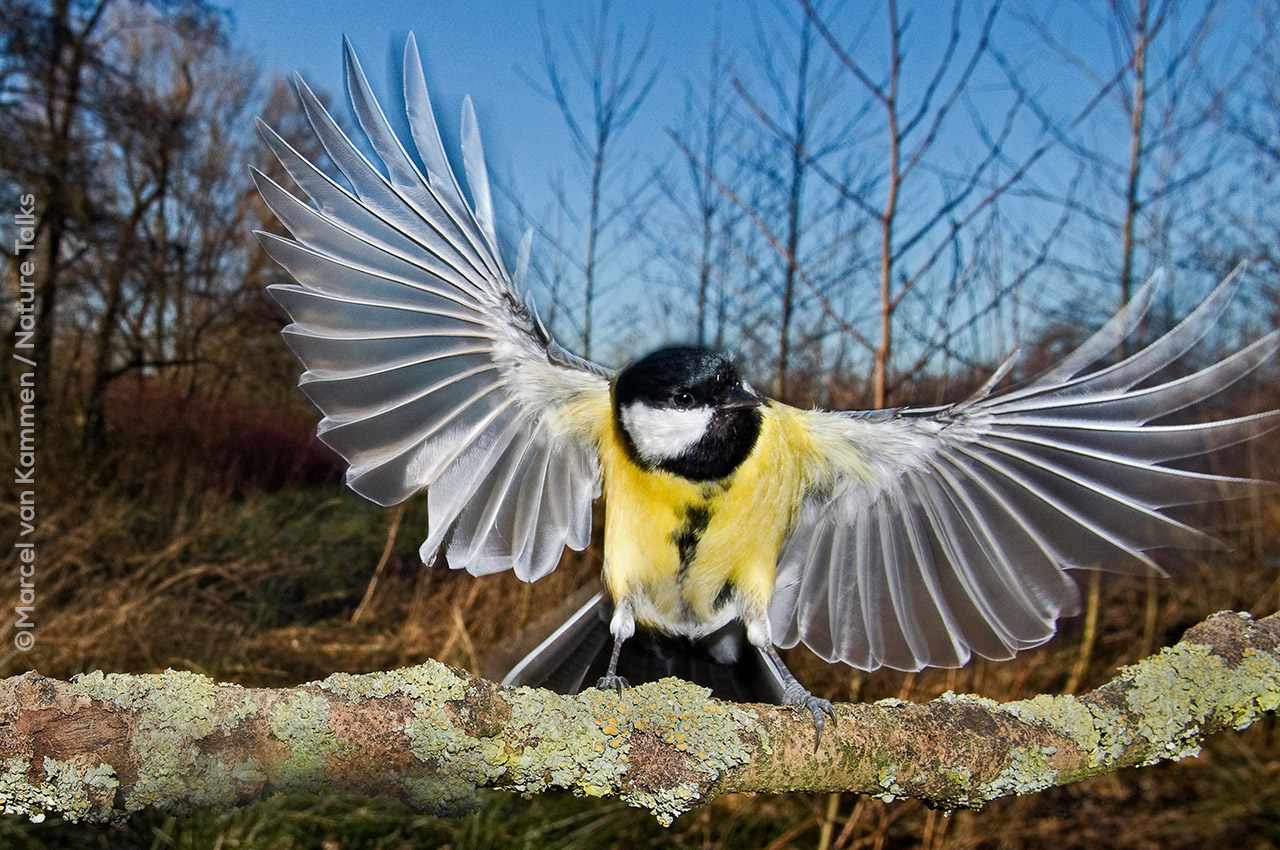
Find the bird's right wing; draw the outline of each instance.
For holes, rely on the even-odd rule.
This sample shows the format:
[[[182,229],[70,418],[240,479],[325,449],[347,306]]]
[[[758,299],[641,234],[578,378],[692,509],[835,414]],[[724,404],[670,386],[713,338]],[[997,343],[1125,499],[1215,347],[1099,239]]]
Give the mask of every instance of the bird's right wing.
[[[350,463],[346,481],[353,489],[379,504],[395,504],[426,487],[430,528],[421,552],[428,563],[443,545],[451,566],[479,574],[511,568],[524,580],[533,580],[554,569],[565,546],[582,550],[590,541],[592,500],[600,493],[595,431],[608,416],[608,372],[559,348],[524,305],[500,257],[483,155],[470,102],[464,102],[462,152],[474,207],[464,197],[440,141],[413,36],[409,36],[404,61],[407,120],[422,170],[391,129],[348,42],[345,47],[348,86],[354,111],[383,172],[361,153],[301,80],[297,88],[309,122],[335,169],[327,173],[262,124],[268,146],[312,203],[306,203],[255,170],[259,192],[293,237],[258,234],[266,251],[298,281],[269,289],[293,320],[283,333],[306,368],[300,386],[324,413],[318,435]]]

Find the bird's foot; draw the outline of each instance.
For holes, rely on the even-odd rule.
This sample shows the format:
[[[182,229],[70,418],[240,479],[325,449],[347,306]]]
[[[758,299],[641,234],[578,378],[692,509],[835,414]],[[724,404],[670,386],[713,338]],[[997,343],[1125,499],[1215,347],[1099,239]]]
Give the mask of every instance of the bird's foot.
[[[819,746],[821,735],[825,727],[826,718],[824,714],[830,717],[833,726],[837,724],[837,718],[833,705],[829,700],[818,698],[793,679],[785,688],[783,696],[783,704],[799,706],[808,709],[812,714],[815,731],[815,752]]]
[[[595,687],[601,690],[614,690],[620,694],[624,688],[631,687],[626,679],[615,674],[607,674],[599,679]]]

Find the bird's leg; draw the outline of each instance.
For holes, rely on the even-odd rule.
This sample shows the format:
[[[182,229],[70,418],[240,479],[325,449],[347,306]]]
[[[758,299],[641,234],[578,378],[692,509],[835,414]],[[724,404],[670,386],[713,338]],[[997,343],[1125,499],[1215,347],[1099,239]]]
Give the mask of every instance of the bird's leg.
[[[617,675],[617,668],[623,643],[633,635],[635,630],[634,608],[630,600],[625,598],[617,601],[609,630],[615,639],[609,664],[605,675],[599,679],[596,685],[598,689],[612,689],[619,692],[630,684],[625,679]]]
[[[759,649],[783,688],[783,704],[803,707],[811,713],[815,730],[815,751],[819,745],[827,715],[835,726],[837,717],[832,703],[828,700],[816,697],[791,673],[773,645],[771,630],[766,614],[762,612],[757,616],[745,618],[748,641]]]
[[[766,658],[783,684],[783,702],[787,705],[801,706],[811,711],[815,729],[815,751],[820,743],[821,734],[825,726],[825,714],[831,718],[833,725],[838,722],[833,705],[829,700],[816,697],[798,681],[786,666],[773,646],[762,647]]]

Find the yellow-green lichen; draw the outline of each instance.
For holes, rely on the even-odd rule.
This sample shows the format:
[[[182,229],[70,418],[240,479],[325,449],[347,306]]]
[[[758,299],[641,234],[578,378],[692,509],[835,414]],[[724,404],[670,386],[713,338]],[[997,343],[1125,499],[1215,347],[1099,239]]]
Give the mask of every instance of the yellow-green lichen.
[[[500,750],[493,755],[501,762],[506,780],[502,786],[528,795],[549,787],[569,788],[578,793],[595,796],[619,789],[628,749],[619,737],[606,734],[596,714],[618,698],[615,693],[592,690],[572,697],[552,697],[544,691],[535,691],[521,688],[510,701],[512,727],[519,730],[518,743],[492,743]]]
[[[936,697],[936,701],[944,703],[957,704],[968,704],[982,707],[988,709],[998,709],[1002,706],[996,700],[971,694],[957,694],[949,690]]]
[[[228,780],[234,768],[201,750],[196,742],[216,733],[227,734],[255,709],[247,694],[234,704],[217,706],[218,686],[207,677],[188,672],[168,670],[161,674],[141,675],[106,674],[96,671],[75,677],[72,682],[75,693],[110,702],[137,713],[137,734],[132,741],[138,757],[138,777],[125,799],[125,809],[132,812],[152,805],[181,815],[209,805],[226,805],[235,798]]]
[[[410,750],[421,767],[405,781],[405,794],[411,803],[426,810],[455,812],[475,807],[475,787],[489,785],[530,794],[552,787],[566,788],[582,794],[599,794],[618,790],[625,767],[625,746],[610,746],[610,738],[593,717],[592,692],[578,697],[556,697],[545,692],[521,688],[504,693],[504,701],[511,714],[502,727],[476,729],[468,710],[464,680],[443,664],[432,661],[412,668],[358,676],[336,673],[319,684],[321,688],[345,697],[349,702],[400,695],[412,700],[412,714],[401,731],[406,735]],[[613,758],[600,758],[607,751]]]
[[[880,770],[877,776],[878,783],[885,792],[874,796],[887,803],[905,796],[906,790],[897,782],[898,770],[895,765],[888,765]]]
[[[1041,695],[1030,699],[1002,704],[1001,710],[1026,723],[1044,725],[1071,739],[1094,766],[1112,763],[1122,755],[1128,742],[1120,733],[1124,729],[1119,713],[1068,695]]]
[[[428,775],[408,777],[404,783],[406,801],[415,808],[430,814],[444,816],[452,816],[475,810],[479,805],[476,796],[476,789],[473,784],[446,776]]]
[[[622,796],[630,805],[640,808],[647,808],[663,826],[670,826],[675,818],[697,805],[702,800],[702,790],[697,783],[690,782],[680,782],[664,787],[635,789]]]
[[[1024,794],[1037,792],[1053,785],[1057,777],[1057,771],[1051,768],[1049,758],[1057,752],[1055,747],[1016,747],[1010,751],[1008,764],[995,779],[988,784],[981,794],[987,800],[1010,794]]]
[[[446,711],[447,703],[463,706],[466,694],[462,679],[443,663],[429,660],[421,665],[389,671],[357,675],[335,673],[318,684],[321,689],[340,695],[353,705],[361,700],[403,696],[412,700],[413,712],[408,724],[397,730],[406,734],[410,750],[418,761],[419,769],[410,772],[403,782],[405,800],[416,808],[435,814],[460,814],[476,808],[476,787],[489,781],[500,771],[489,763],[500,759],[501,755],[492,743],[470,736]]]
[[[318,683],[320,689],[344,696],[351,705],[363,699],[378,698],[399,694],[418,700],[442,703],[449,700],[461,700],[465,695],[462,680],[447,666],[435,660],[429,660],[422,664],[390,671],[361,674],[335,673]]]
[[[112,768],[104,763],[81,769],[72,763],[45,757],[42,763],[44,779],[35,785],[30,778],[31,765],[27,760],[15,757],[6,760],[5,771],[0,776],[0,809],[6,815],[23,814],[35,822],[43,822],[46,812],[56,812],[71,821],[105,822],[114,820],[117,814],[110,806],[111,791],[120,786]]]
[[[1205,722],[1213,721],[1235,728],[1247,726],[1263,711],[1280,701],[1280,664],[1270,654],[1247,650],[1238,665],[1230,666],[1208,646],[1184,642],[1161,652],[1156,658],[1122,670],[1119,678],[1130,683],[1125,700],[1137,718],[1138,732],[1152,745],[1145,763],[1198,755]]]
[[[955,792],[957,799],[967,800],[973,785],[972,774],[969,768],[962,766],[958,767],[942,766],[939,771],[947,783]]]
[[[747,737],[757,720],[752,713],[735,704],[711,700],[709,689],[675,678],[668,678],[625,692],[618,706],[625,708],[630,725],[641,732],[651,728],[660,733],[663,741],[684,756],[683,763],[693,781],[677,782],[663,789],[649,788],[633,788],[622,797],[632,804],[646,807],[665,825],[700,801],[702,790],[728,769],[747,762],[752,757]]]
[[[1237,675],[1245,682],[1253,682],[1257,693],[1251,704],[1245,700],[1238,707],[1240,711],[1234,728],[1242,729],[1247,726],[1263,712],[1273,712],[1280,708],[1280,663],[1272,654],[1250,648],[1245,650],[1236,670]]]
[[[331,727],[328,700],[322,696],[304,691],[297,691],[277,700],[266,714],[266,721],[274,736],[289,749],[289,754],[280,764],[267,767],[267,774],[277,789],[287,793],[307,793],[325,789],[330,786],[329,769],[345,747]]]

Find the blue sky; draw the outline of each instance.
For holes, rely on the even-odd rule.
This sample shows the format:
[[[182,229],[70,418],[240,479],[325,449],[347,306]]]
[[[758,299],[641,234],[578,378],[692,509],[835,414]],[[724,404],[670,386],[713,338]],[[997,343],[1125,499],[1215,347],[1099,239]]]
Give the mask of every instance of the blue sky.
[[[442,130],[448,138],[456,135],[462,96],[472,95],[494,172],[515,171],[519,177],[544,175],[568,159],[568,138],[554,104],[536,92],[527,79],[545,80],[538,18],[543,9],[557,49],[564,50],[566,29],[582,22],[598,3],[566,0],[418,0],[368,0],[358,3],[334,3],[329,0],[223,0],[233,16],[235,42],[272,72],[301,72],[308,82],[341,97],[343,90],[341,38],[350,38],[377,92],[384,97],[393,85],[391,70],[410,31],[416,35]],[[659,81],[630,130],[630,148],[656,151],[669,148],[667,129],[679,119],[686,81],[704,79],[717,16],[725,49],[737,59],[736,73],[751,83],[757,62],[753,6],[798,15],[799,4],[790,0],[725,0],[614,0],[609,19],[625,26],[633,41],[652,25],[651,58],[659,67]],[[1030,29],[1013,25],[1031,9],[1052,21],[1056,34],[1084,57],[1108,57],[1111,51],[1099,23],[1105,18],[1104,3],[1005,3],[997,42],[1034,82],[1037,66],[1053,66]],[[940,48],[950,17],[951,3],[929,0],[901,5],[910,18],[908,57],[927,66],[928,54]],[[867,3],[845,1],[831,22],[840,39],[873,68],[884,47],[881,20],[865,24]],[[1092,87],[1079,77],[1039,80],[1042,90],[1055,89],[1053,97],[1088,97]],[[1227,32],[1248,20],[1248,3],[1228,2],[1223,9]],[[965,9],[966,30],[972,34],[987,2],[969,2]],[[1197,14],[1198,3],[1187,3],[1185,18]],[[1002,84],[992,79],[992,96]]]
[[[343,4],[313,0],[277,0],[269,3],[235,0],[227,4],[235,20],[235,40],[269,70],[301,73],[308,82],[340,96],[344,91],[341,55],[342,37],[350,38],[379,96],[392,91],[392,61],[401,55],[407,34],[415,33],[443,135],[456,140],[462,98],[470,93],[478,115],[491,169],[498,178],[513,172],[524,189],[545,186],[549,172],[567,161],[569,140],[555,105],[534,90],[526,78],[544,80],[537,3],[528,0],[457,2],[408,2],[388,0]],[[615,4],[611,17],[637,36],[653,24],[651,57],[661,63],[662,78],[634,125],[634,131],[657,147],[666,144],[666,126],[681,107],[683,92],[680,77],[685,70],[698,72],[706,67],[715,14],[713,2],[648,1]],[[551,33],[563,43],[564,28],[580,21],[593,4],[568,2],[543,3]],[[751,39],[752,25],[748,18],[726,15],[726,40],[744,42]]]

